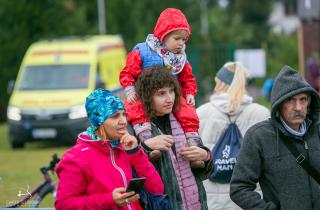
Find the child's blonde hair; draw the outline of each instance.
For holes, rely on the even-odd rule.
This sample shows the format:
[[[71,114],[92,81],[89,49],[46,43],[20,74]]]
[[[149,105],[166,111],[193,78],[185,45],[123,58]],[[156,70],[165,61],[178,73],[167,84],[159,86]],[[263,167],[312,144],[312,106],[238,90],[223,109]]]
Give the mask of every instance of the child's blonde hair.
[[[231,84],[229,85],[222,81],[216,77],[215,78],[216,83],[217,83],[213,94],[218,95],[223,93],[227,93],[229,102],[229,111],[232,112],[237,110],[240,106],[244,96],[247,92],[246,87],[246,81],[249,76],[248,70],[239,62],[226,62],[223,67],[225,68],[229,71],[234,73],[234,75]]]

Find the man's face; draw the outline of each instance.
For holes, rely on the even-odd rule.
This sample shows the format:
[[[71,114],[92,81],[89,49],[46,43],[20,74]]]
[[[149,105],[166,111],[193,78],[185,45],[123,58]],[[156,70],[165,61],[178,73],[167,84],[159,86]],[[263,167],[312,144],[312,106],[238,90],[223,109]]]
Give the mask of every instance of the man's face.
[[[297,131],[299,130],[300,124],[304,121],[307,114],[308,107],[310,99],[309,95],[305,93],[301,93],[293,96],[284,101],[280,106],[280,113],[283,119],[286,123],[288,126]]]

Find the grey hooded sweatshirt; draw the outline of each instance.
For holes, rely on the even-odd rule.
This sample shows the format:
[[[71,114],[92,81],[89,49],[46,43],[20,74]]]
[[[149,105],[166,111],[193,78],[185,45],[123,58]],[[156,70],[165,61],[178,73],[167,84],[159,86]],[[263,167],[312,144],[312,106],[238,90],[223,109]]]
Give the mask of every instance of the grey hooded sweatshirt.
[[[242,208],[250,210],[276,209],[287,210],[320,210],[320,186],[314,179],[310,177],[304,169],[296,162],[294,157],[282,141],[284,136],[289,137],[314,167],[320,171],[320,151],[319,124],[320,100],[315,90],[306,82],[301,77],[296,71],[285,65],[276,77],[271,95],[272,110],[271,111],[271,119],[259,123],[251,127],[247,132],[244,138],[244,142],[241,148],[231,181],[230,188],[230,196],[233,201]],[[291,134],[285,129],[279,119],[279,105],[287,99],[299,93],[308,93],[311,97],[311,102],[306,119],[306,132],[304,136],[298,137]],[[258,181],[263,193],[263,198],[258,194],[254,190]]]

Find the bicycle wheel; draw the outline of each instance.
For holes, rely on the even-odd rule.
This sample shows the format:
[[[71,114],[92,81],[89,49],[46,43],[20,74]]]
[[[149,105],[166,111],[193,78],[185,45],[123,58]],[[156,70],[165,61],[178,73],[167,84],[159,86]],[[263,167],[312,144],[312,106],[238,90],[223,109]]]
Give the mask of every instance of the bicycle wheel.
[[[37,194],[38,195],[35,195],[33,200],[30,201],[30,203],[29,207],[33,208],[37,208],[42,200],[42,197],[41,196]]]
[[[33,208],[37,208],[40,204],[40,203],[43,199],[44,198],[50,193],[52,193],[55,197],[55,189],[54,185],[52,185],[51,181],[48,181],[38,190],[36,195],[34,195],[34,199],[31,201],[30,202],[29,207]]]

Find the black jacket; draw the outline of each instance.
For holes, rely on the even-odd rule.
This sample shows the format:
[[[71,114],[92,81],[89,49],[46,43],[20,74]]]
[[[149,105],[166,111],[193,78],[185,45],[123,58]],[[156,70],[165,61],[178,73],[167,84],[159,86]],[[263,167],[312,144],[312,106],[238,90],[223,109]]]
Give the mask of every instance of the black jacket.
[[[312,165],[320,171],[320,156],[319,119],[320,102],[319,97],[313,88],[302,79],[298,73],[289,67],[285,66],[278,75],[274,83],[271,98],[272,108],[271,115],[271,119],[259,123],[249,129],[244,138],[244,142],[241,148],[237,163],[233,173],[230,188],[230,193],[231,199],[243,209],[271,209],[298,210],[320,210],[320,187],[318,183],[310,177],[304,169],[296,162],[294,157],[283,143],[282,139],[286,136],[290,138],[293,142],[304,154],[309,160]],[[285,100],[292,96],[303,92],[311,94],[311,102],[306,120],[307,126],[306,134],[302,137],[297,137],[292,135],[287,132],[279,121],[278,116],[279,105]],[[254,190],[257,182],[259,182],[263,195],[263,199]]]

